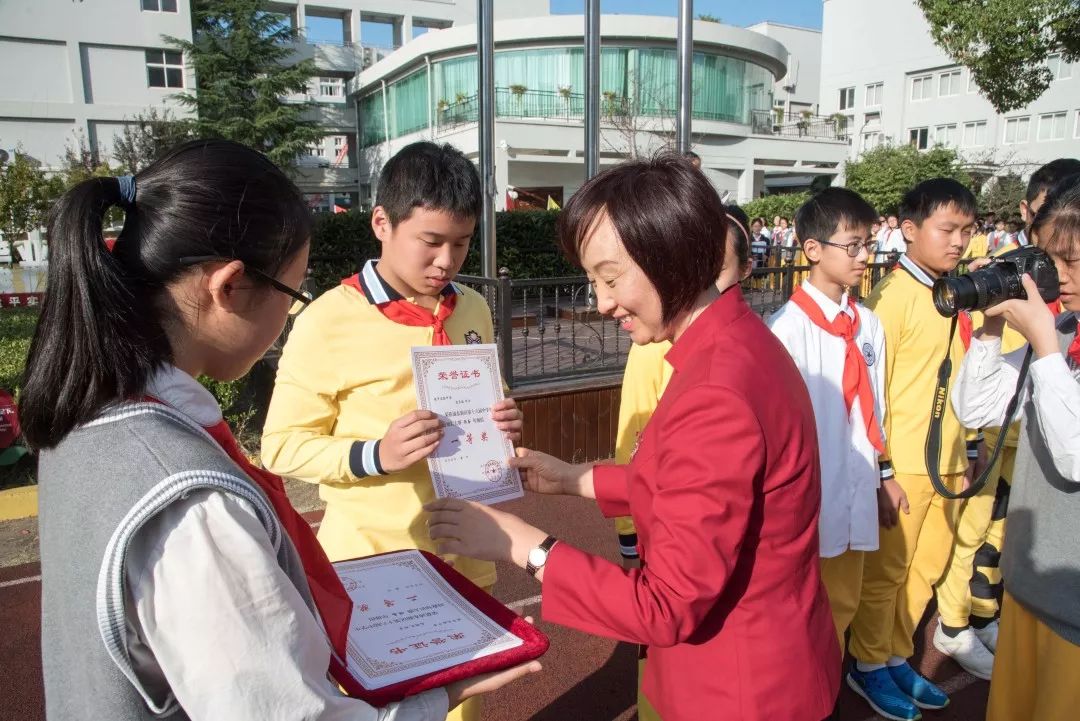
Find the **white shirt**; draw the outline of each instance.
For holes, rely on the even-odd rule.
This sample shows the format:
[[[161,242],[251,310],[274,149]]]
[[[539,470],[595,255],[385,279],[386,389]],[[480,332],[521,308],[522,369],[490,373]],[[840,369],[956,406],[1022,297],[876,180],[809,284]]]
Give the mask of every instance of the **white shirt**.
[[[1027,383],[1022,390],[1015,418],[1020,419],[1029,393],[1032,397],[1038,423],[1058,473],[1080,484],[1080,371],[1074,362],[1059,353],[1031,361]],[[1005,356],[1001,355],[1001,340],[984,341],[975,337],[962,363],[952,397],[953,407],[961,423],[970,428],[1000,426],[1014,390],[1027,345]],[[1068,314],[1062,314],[1058,322],[1068,318]]]
[[[135,538],[126,561],[125,573],[130,595],[127,612],[128,644],[135,671],[152,692],[169,686],[192,721],[297,721],[444,721],[449,703],[445,691],[439,688],[379,709],[342,695],[326,675],[331,651],[323,627],[279,565],[269,537],[249,503],[224,492],[202,490],[172,504],[143,527],[160,542],[151,547]],[[170,367],[156,374],[147,391],[205,427],[221,420],[221,411],[212,395],[186,373]]]
[[[907,248],[902,231],[898,228],[890,228],[882,236],[881,246],[876,251],[882,253],[891,252],[906,253]]]
[[[867,436],[859,402],[854,402],[849,414],[843,394],[843,378],[846,342],[815,325],[801,308],[789,301],[769,319],[769,327],[789,351],[807,386],[815,412],[821,468],[822,493],[819,529],[821,557],[834,557],[848,550],[872,551],[878,548],[878,518],[877,491],[879,484],[878,454]],[[875,402],[875,415],[884,440],[884,414],[885,336],[878,318],[867,308],[857,304],[859,327],[855,340],[867,364]],[[801,286],[822,310],[827,321],[832,322],[841,311],[853,317],[845,294],[839,305],[805,280]]]

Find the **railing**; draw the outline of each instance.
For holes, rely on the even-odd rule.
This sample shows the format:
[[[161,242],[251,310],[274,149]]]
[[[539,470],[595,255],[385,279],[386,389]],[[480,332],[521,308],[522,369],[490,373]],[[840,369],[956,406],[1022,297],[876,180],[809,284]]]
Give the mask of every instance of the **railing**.
[[[495,88],[496,116],[502,118],[531,118],[570,122],[582,122],[584,117],[585,96],[580,93],[532,90],[512,86]],[[447,131],[455,129],[461,125],[477,121],[479,105],[476,94],[468,96],[461,95],[452,101],[445,99],[439,101],[436,108],[439,128]],[[607,93],[600,100],[601,116],[605,121],[620,117],[629,117],[636,113],[642,118],[674,117],[672,113],[660,109],[636,108],[634,99]],[[692,116],[696,119],[737,123],[745,123],[744,119],[732,114],[695,110]]]
[[[831,117],[809,116],[790,114],[779,114],[774,111],[754,110],[751,114],[751,128],[753,134],[786,137],[847,141],[851,135],[845,124]]]
[[[578,379],[621,373],[632,342],[614,321],[598,312],[589,284],[584,276],[535,279],[513,279],[504,267],[496,279],[459,275],[456,280],[484,294],[491,308],[503,375],[508,385],[517,387],[545,381]],[[775,266],[755,268],[742,283],[743,293],[752,309],[766,320],[787,300],[811,269],[796,257],[793,262]],[[871,264],[857,293],[859,297],[867,296],[875,283],[892,268],[893,262]]]

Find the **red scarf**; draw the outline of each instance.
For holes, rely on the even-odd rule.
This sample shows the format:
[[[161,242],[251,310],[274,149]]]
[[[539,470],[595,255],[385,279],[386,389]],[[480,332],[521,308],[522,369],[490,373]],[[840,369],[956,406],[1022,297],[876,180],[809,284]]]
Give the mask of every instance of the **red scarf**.
[[[842,384],[846,406],[849,415],[856,399],[858,399],[868,438],[875,449],[880,453],[885,453],[885,446],[876,417],[873,393],[865,360],[855,341],[860,323],[854,299],[848,296],[848,304],[854,315],[854,319],[842,310],[831,323],[827,321],[821,308],[803,288],[799,286],[791,297],[791,301],[801,308],[814,324],[831,335],[842,338],[845,342],[846,349]]]
[[[1080,333],[1079,331],[1067,349],[1067,354],[1072,360],[1076,367],[1080,367]]]
[[[301,560],[313,600],[334,651],[340,659],[346,658],[346,643],[353,604],[311,527],[294,508],[288,498],[280,477],[251,463],[240,448],[227,423],[223,419],[216,424],[204,428],[225,452],[268,498],[283,529],[291,541]],[[347,671],[332,660],[330,670],[335,677],[341,672],[348,679]],[[146,397],[148,401],[165,404],[156,398]]]
[[[434,312],[403,299],[392,300],[375,306],[389,319],[393,322],[409,326],[433,328],[432,345],[452,345],[444,324],[456,307],[457,293],[449,293],[442,296],[440,304]],[[364,292],[360,282],[359,273],[342,280],[342,284],[353,288],[362,293]]]

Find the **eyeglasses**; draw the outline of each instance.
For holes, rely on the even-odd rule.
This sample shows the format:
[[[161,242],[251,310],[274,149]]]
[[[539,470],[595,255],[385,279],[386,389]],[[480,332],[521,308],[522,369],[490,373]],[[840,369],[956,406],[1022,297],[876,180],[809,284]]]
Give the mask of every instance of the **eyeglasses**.
[[[305,290],[297,290],[292,288],[255,267],[245,264],[244,272],[262,280],[278,291],[284,293],[305,306],[313,301],[313,295]],[[178,260],[183,266],[196,265],[212,261],[229,262],[235,259],[211,255],[197,256],[182,257]]]
[[[875,242],[858,241],[850,244],[840,244],[827,241],[818,241],[821,245],[826,245],[844,249],[850,258],[857,258],[862,250],[865,248],[868,254],[873,254],[875,250],[876,246]]]

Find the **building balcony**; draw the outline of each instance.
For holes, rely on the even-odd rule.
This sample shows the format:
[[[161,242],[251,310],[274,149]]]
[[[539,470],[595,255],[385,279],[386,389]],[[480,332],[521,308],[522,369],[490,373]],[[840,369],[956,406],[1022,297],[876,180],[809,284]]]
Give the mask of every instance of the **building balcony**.
[[[355,109],[352,105],[344,103],[328,103],[320,102],[307,109],[303,114],[303,119],[313,121],[323,128],[338,130],[345,132],[354,132],[356,119],[355,114]]]
[[[298,42],[293,45],[295,54],[291,61],[296,62],[309,59],[313,60],[317,68],[324,70],[358,73],[394,52],[398,48],[373,46],[349,42],[332,43],[324,42],[313,43],[307,42]]]
[[[845,124],[832,117],[815,116],[810,114],[798,114],[764,110],[756,110],[752,112],[751,128],[754,135],[776,136],[786,139],[829,140],[846,143],[850,142],[850,133]]]

